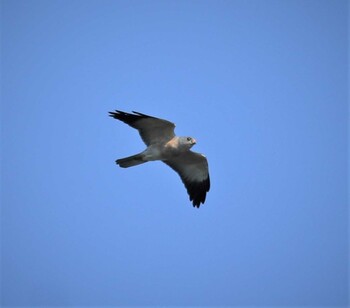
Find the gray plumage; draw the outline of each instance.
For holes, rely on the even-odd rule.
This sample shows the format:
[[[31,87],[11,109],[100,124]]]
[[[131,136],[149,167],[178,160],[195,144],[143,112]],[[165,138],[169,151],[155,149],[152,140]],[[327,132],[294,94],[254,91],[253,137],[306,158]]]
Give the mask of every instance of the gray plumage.
[[[126,168],[152,161],[158,160],[162,161],[178,173],[187,190],[190,200],[194,206],[199,208],[200,204],[205,202],[206,194],[210,188],[210,182],[207,159],[204,155],[191,151],[191,147],[196,144],[196,140],[191,137],[179,137],[174,134],[175,124],[169,121],[146,115],[138,112],[128,113],[117,110],[114,112],[109,112],[110,116],[121,121],[138,130],[142,139],[147,146],[145,150],[138,154],[116,160],[116,162],[121,168]]]

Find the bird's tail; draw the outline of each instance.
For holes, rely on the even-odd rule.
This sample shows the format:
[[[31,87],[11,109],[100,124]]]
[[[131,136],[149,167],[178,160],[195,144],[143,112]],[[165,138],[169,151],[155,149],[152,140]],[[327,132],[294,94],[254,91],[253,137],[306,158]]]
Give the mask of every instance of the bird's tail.
[[[116,164],[123,168],[126,168],[138,165],[146,162],[148,161],[144,159],[144,157],[143,153],[139,153],[141,154],[138,154],[124,158],[123,158],[116,160]]]

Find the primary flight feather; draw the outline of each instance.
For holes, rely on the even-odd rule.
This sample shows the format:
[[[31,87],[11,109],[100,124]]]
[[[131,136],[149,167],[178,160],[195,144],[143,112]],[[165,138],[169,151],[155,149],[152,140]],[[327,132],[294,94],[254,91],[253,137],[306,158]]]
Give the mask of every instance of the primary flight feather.
[[[128,113],[117,110],[114,112],[109,112],[110,116],[121,121],[138,130],[142,139],[147,146],[146,150],[138,154],[116,160],[116,163],[121,167],[126,168],[134,166],[150,161],[154,161],[158,160],[162,161],[178,173],[187,190],[190,199],[195,207],[199,208],[205,201],[206,195],[210,188],[210,182],[207,159],[204,155],[191,151],[191,147],[196,144],[196,140],[191,137],[179,137],[174,134],[175,124],[169,121],[146,115],[138,112]]]

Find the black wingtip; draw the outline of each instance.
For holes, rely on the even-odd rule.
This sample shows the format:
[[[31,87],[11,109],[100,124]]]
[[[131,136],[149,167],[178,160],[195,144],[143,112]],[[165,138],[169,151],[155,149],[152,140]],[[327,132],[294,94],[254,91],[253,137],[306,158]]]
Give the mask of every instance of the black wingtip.
[[[116,111],[109,112],[109,116],[113,117],[117,119],[122,119],[120,118],[126,119],[124,118],[132,119],[149,118],[153,118],[150,116],[136,111],[132,111],[132,113],[125,112],[120,110],[114,110]]]
[[[115,119],[119,120],[133,127],[135,127],[134,124],[139,120],[146,117],[135,113],[129,113],[118,110],[113,111],[115,112],[109,112],[109,116],[110,116]]]
[[[208,193],[210,189],[210,178],[208,174],[208,178],[201,182],[193,183],[194,184],[188,186],[187,189],[188,193],[190,197],[190,201],[192,201],[193,207],[197,207],[198,208],[203,204],[205,203],[207,191]]]
[[[114,118],[118,119],[118,117],[123,113],[121,111],[117,110],[113,111],[115,112],[107,112],[110,114],[108,115]]]
[[[146,115],[146,114],[135,111],[132,111],[133,113],[139,116],[146,118],[155,118],[149,115]]]
[[[114,110],[116,111],[108,112],[109,114],[109,116],[113,117],[125,115],[128,115],[128,113],[118,110]]]

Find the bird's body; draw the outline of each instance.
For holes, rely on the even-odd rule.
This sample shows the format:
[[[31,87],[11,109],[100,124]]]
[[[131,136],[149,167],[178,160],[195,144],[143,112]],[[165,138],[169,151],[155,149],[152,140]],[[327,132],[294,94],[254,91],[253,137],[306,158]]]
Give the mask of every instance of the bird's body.
[[[210,188],[210,183],[207,160],[203,154],[190,151],[191,147],[196,143],[195,139],[191,137],[177,137],[174,132],[175,125],[167,120],[160,119],[136,112],[133,114],[123,112],[116,110],[116,112],[110,112],[110,116],[116,119],[120,120],[134,128],[138,129],[141,136],[147,147],[144,151],[138,154],[116,160],[116,163],[121,167],[126,168],[152,161],[162,161],[176,171],[180,176],[187,189],[191,201],[193,201],[193,206],[199,207],[201,203],[205,203],[206,194]]]

